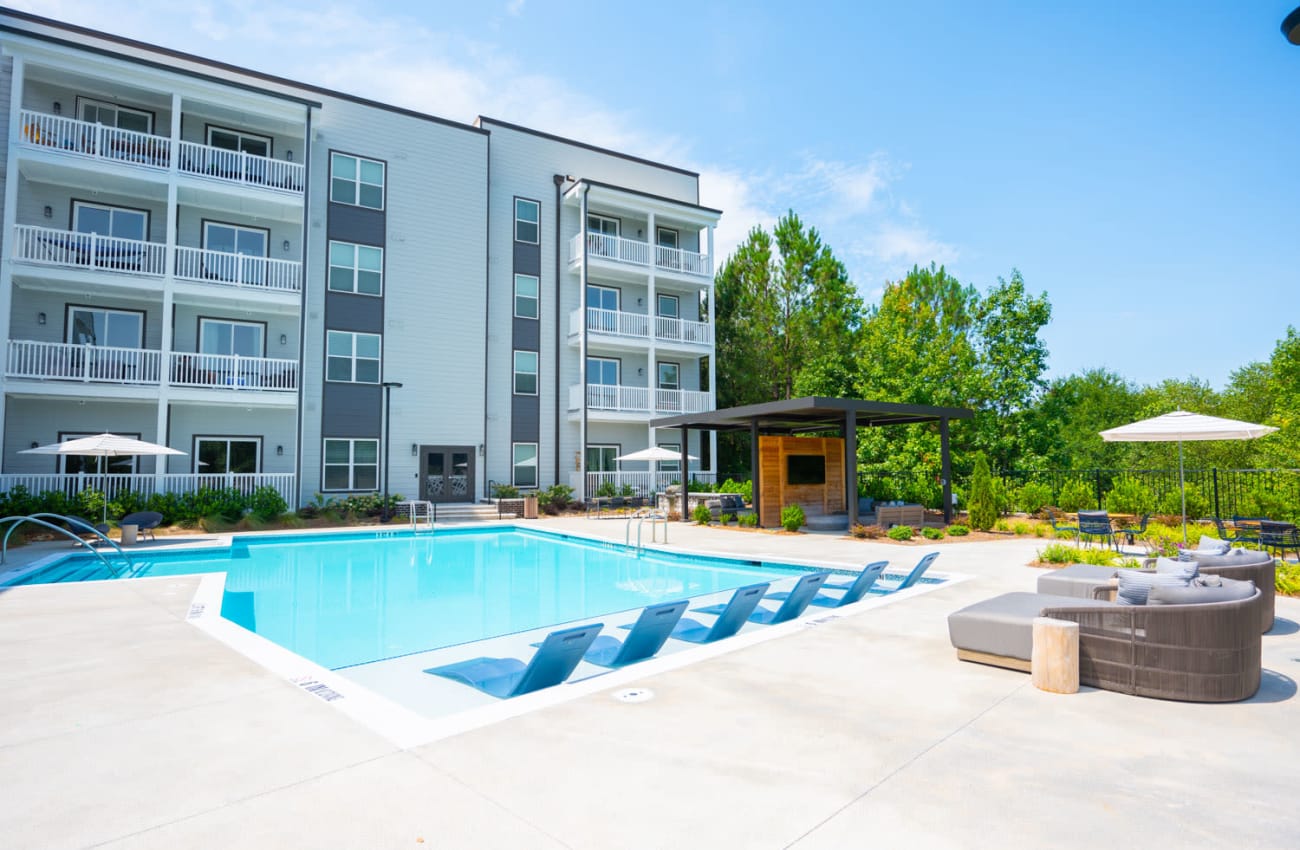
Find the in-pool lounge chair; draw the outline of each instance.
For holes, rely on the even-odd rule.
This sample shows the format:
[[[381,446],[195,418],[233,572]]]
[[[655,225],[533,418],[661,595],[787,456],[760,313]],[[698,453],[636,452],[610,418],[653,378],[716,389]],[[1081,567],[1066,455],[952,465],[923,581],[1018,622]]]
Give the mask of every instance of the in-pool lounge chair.
[[[896,592],[909,588],[918,583],[925,573],[937,558],[940,552],[932,552],[922,557],[918,563],[896,587],[891,588],[888,592]],[[848,590],[852,588],[853,583],[838,582],[825,584],[826,589],[841,589]]]
[[[461,682],[498,698],[510,698],[561,683],[570,676],[604,625],[599,623],[550,632],[527,666],[520,659],[482,657],[424,670],[424,672]]]
[[[841,589],[845,591],[841,596],[819,592],[809,603],[814,606],[829,608],[836,608],[857,602],[868,593],[887,566],[887,560],[866,565],[852,583],[837,584],[823,583],[822,588]],[[786,599],[792,594],[784,592],[767,595],[767,599],[780,600]]]
[[[695,643],[709,643],[732,636],[742,627],[770,586],[768,582],[738,588],[720,614],[712,627],[707,627],[696,620],[688,618],[682,618],[670,634],[672,638]]]
[[[773,610],[757,606],[748,617],[748,621],[769,625],[781,623],[798,617],[809,605],[831,573],[827,571],[805,574],[790,592],[781,596],[784,600],[779,609]],[[692,610],[702,613],[722,614],[727,606],[716,605]]]
[[[610,668],[617,668],[652,657],[660,650],[686,610],[688,604],[686,600],[648,606],[644,609],[625,640],[620,641],[616,638],[604,635],[597,637],[583,657],[584,661]]]

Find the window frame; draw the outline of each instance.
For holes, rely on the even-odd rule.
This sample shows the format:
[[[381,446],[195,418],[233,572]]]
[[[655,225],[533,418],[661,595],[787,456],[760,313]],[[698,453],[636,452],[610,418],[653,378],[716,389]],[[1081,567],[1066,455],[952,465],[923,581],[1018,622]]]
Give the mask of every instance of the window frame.
[[[136,208],[81,199],[72,198],[69,215],[69,231],[75,233],[84,233],[77,229],[78,211],[83,208],[103,210],[110,211],[110,231],[111,229],[111,214],[116,211],[142,214],[144,218],[144,225],[142,238],[136,241],[149,241],[152,223],[151,210],[144,208]],[[128,239],[131,237],[117,237],[110,234],[96,234],[108,238]],[[84,235],[89,235],[87,231]]]
[[[621,386],[621,358],[600,356],[596,355],[587,355],[586,372],[587,384],[590,386]],[[592,361],[596,361],[602,364],[611,363],[615,364],[615,375],[616,381],[614,384],[598,383],[591,382],[592,370]]]
[[[130,113],[145,116],[147,120],[148,128],[144,133],[153,136],[157,117],[155,111],[103,101],[98,99],[77,94],[75,102],[75,118],[79,121],[85,121],[82,117],[83,106],[89,104],[101,109],[108,109],[116,113],[124,111]],[[129,132],[142,132],[120,127],[115,124],[106,126],[111,126],[116,129],[123,129]],[[101,122],[88,122],[92,123],[103,123]]]
[[[605,236],[611,236],[615,238],[621,238],[621,219],[616,217],[599,213],[588,212],[587,230],[588,234],[593,234]],[[594,231],[591,226],[593,219],[602,223],[612,223],[614,226],[614,233],[607,233],[602,227]]]
[[[269,258],[269,251],[271,239],[271,229],[267,228],[212,219],[202,218],[200,231],[202,250],[225,254],[233,254],[237,256],[265,259]],[[209,229],[213,226],[224,227],[232,229],[236,232],[235,246],[236,250],[232,252],[220,252],[208,247],[209,241]],[[238,235],[241,232],[257,233],[263,236],[263,251],[260,255],[256,254],[245,254],[238,251]]]
[[[512,362],[512,385],[513,395],[534,397],[539,395],[540,383],[540,360],[538,351],[527,349],[513,349]],[[520,391],[519,380],[521,375],[525,376],[531,375],[534,382],[533,392]],[[532,355],[534,369],[530,372],[526,370],[520,370],[519,355]]]
[[[681,250],[680,243],[680,231],[674,228],[664,227],[656,225],[655,241],[656,247],[666,248],[676,250]],[[666,233],[672,234],[673,244],[669,245],[665,245],[662,241],[662,235]]]
[[[591,472],[618,472],[621,462],[617,460],[617,457],[622,454],[621,444],[588,443],[585,459],[587,464],[586,471]],[[591,452],[593,449],[612,452],[608,458],[613,464],[613,468],[608,468],[594,469],[591,463]]]
[[[514,297],[513,316],[516,318],[540,320],[540,276],[515,272],[514,277]],[[534,293],[530,296],[520,294],[519,284],[521,278],[531,280],[534,287]],[[521,298],[533,301],[534,315],[527,315],[520,312],[519,307]]]
[[[147,312],[142,310],[135,310],[69,303],[65,304],[63,341],[67,344],[89,345],[96,347],[132,348],[132,346],[109,346],[98,343],[79,343],[71,338],[71,334],[73,326],[73,311],[78,310],[108,314],[119,314],[136,316],[139,320],[139,337],[134,349],[139,350],[145,350],[144,340],[147,322]]]
[[[540,201],[519,196],[514,196],[514,205],[513,210],[514,220],[513,233],[515,242],[540,245],[541,217],[541,205]],[[520,218],[520,203],[532,205],[536,211],[536,221],[531,221]],[[531,239],[520,238],[520,222],[536,228],[535,238]]]
[[[212,324],[238,325],[257,328],[260,330],[261,350],[257,355],[237,355],[241,357],[255,357],[265,359],[268,333],[267,323],[259,321],[236,320],[220,317],[198,316],[197,320],[196,353],[217,356],[235,356],[216,352],[204,352],[203,347],[203,336],[205,325]],[[234,336],[232,331],[232,344]]]
[[[657,471],[664,473],[681,473],[681,461],[679,459],[670,461],[657,461]],[[680,455],[681,449],[681,442],[675,443],[656,443],[657,447],[663,449],[674,452]]]
[[[615,305],[612,309],[612,312],[621,312],[621,288],[598,284],[587,283],[587,308],[592,309],[611,310],[606,306],[594,307],[591,297],[593,291],[603,293],[613,292],[615,296]]]
[[[540,461],[539,442],[518,441],[512,443],[512,461],[511,478],[512,486],[537,489],[540,481],[539,465]],[[531,464],[526,460],[521,463],[518,456],[519,448],[531,447],[533,456]],[[533,469],[531,482],[521,481],[518,475],[520,468],[529,468]]]
[[[205,145],[221,150],[231,150],[253,156],[261,156],[268,159],[273,158],[274,141],[272,137],[224,126],[205,123]],[[267,152],[263,154],[254,154],[244,151],[239,147],[232,149],[219,148],[213,144],[212,137],[214,131],[234,135],[241,141],[247,139],[265,142]]]
[[[251,474],[261,474],[263,467],[263,438],[259,436],[227,435],[203,435],[195,434],[192,439],[192,468],[193,474],[249,474],[247,473],[229,473],[230,444],[234,442],[253,443],[255,447],[255,471]],[[227,443],[226,458],[227,469],[222,471],[200,468],[200,442],[222,442]]]
[[[377,491],[379,487],[379,469],[380,459],[378,438],[368,437],[322,437],[321,476],[320,483],[322,492],[368,492]],[[336,463],[332,464],[328,462],[328,445],[332,442],[346,442],[348,446],[348,487],[327,487],[327,469],[331,466],[341,466]],[[375,487],[356,487],[356,472],[358,465],[356,461],[356,447],[358,443],[373,443],[375,448],[375,459],[374,465]],[[367,468],[373,464],[363,464]]]
[[[383,352],[383,335],[364,332],[333,329],[326,329],[325,361],[325,379],[327,383],[344,383],[377,386],[382,382]],[[349,358],[351,379],[345,380],[330,377],[329,364],[331,358],[340,358],[344,355],[330,354],[330,338],[332,334],[346,335],[352,338],[351,351]],[[376,363],[376,377],[375,381],[357,380],[357,363],[359,359],[368,361],[373,358],[357,358],[357,337],[375,337],[378,341],[378,357],[374,359]]]
[[[387,176],[387,163],[383,160],[375,159],[341,151],[330,150],[328,181],[329,185],[327,196],[329,203],[334,203],[382,212],[386,210],[387,198],[386,186]],[[363,162],[379,165],[383,170],[383,182],[378,184],[362,181],[361,176],[361,166]],[[336,178],[334,174],[334,166],[336,158],[352,159],[355,163],[355,178]],[[367,186],[378,186],[380,193],[380,205],[376,207],[361,203],[361,195],[360,188],[363,184]],[[336,180],[349,180],[353,184],[352,201],[335,199],[334,182]]]
[[[679,320],[682,318],[680,300],[679,296],[670,294],[660,293],[656,293],[656,316],[658,317],[675,319]],[[674,305],[674,313],[670,314],[662,312],[662,304],[664,300],[671,301]]]
[[[327,292],[358,295],[369,297],[383,297],[384,292],[386,255],[384,247],[343,240],[332,239],[327,241]],[[361,270],[359,265],[360,249],[379,251],[379,291],[374,293],[359,291],[358,286]],[[333,270],[349,268],[344,266],[336,266],[333,261],[334,245],[350,247],[352,251],[351,281],[352,289],[340,289],[333,286]]]
[[[681,366],[680,362],[672,361],[657,361],[656,366],[656,382],[655,389],[681,391]],[[676,370],[677,379],[675,386],[664,386],[662,383],[662,366],[673,366]]]

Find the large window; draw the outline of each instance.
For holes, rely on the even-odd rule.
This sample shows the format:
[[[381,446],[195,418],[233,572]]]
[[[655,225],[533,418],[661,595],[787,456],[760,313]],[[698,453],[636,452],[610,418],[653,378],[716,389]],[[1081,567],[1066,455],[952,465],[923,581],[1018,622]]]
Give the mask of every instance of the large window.
[[[80,120],[142,133],[152,133],[154,115],[147,111],[85,98],[78,98],[78,108]]]
[[[656,294],[657,308],[657,316],[676,319],[680,318],[680,306],[678,297],[674,295]]]
[[[149,216],[148,211],[76,201],[73,205],[73,228],[75,232],[142,241],[146,240],[149,224]]]
[[[241,131],[209,126],[207,130],[207,142],[209,146],[224,150],[239,151],[248,154],[264,157],[271,157],[271,138]]]
[[[668,390],[676,390],[680,389],[680,369],[679,364],[671,362],[658,362],[658,388]]]
[[[385,202],[385,163],[335,152],[331,157],[331,173],[330,198],[332,202],[382,210]]]
[[[613,472],[618,470],[617,456],[621,453],[619,445],[600,445],[592,444],[587,446],[587,472]]]
[[[587,384],[610,386],[617,386],[620,382],[621,361],[614,358],[587,357]]]
[[[617,333],[619,329],[619,322],[620,290],[616,288],[593,285],[587,285],[587,306],[589,311],[594,310],[601,311],[594,313],[588,312],[588,321],[590,330],[598,332]]]
[[[327,381],[379,384],[380,378],[380,361],[381,339],[380,335],[337,331],[327,331]]]
[[[144,313],[74,306],[69,305],[67,319],[66,342],[74,344],[138,349],[143,348],[143,335]]]
[[[324,439],[323,489],[329,491],[360,490],[376,490],[378,486],[378,439]]]
[[[329,266],[328,287],[331,291],[380,296],[382,292],[383,260],[383,248],[337,241],[330,241],[329,246]]]
[[[538,352],[517,350],[514,353],[513,383],[515,395],[538,395]]]
[[[269,232],[265,229],[209,221],[204,223],[204,248],[211,251],[261,258],[266,258]]]
[[[534,319],[539,318],[539,280],[537,276],[522,274],[515,274],[514,317]]]
[[[538,443],[513,443],[512,448],[512,486],[535,488],[538,483]]]
[[[515,198],[515,241],[535,244],[539,243],[540,206],[538,202],[520,198]]]
[[[255,473],[260,472],[260,454],[261,442],[260,438],[240,437],[195,437],[194,460],[194,472],[198,474]]]
[[[588,216],[588,224],[587,228],[589,233],[615,237],[620,236],[620,220],[612,217],[589,213]]]
[[[671,461],[662,461],[658,462],[658,470],[661,472],[680,472],[681,466],[680,460],[675,460]],[[658,443],[658,447],[676,454],[680,454],[681,448],[680,443]]]
[[[200,354],[237,355],[243,357],[264,357],[265,326],[260,323],[254,323],[205,318],[200,320]]]

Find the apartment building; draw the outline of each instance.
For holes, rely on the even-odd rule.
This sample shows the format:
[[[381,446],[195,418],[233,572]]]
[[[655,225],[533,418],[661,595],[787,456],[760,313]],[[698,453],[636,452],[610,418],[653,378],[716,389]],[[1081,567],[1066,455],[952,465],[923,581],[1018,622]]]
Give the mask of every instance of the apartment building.
[[[648,427],[654,416],[712,408],[712,231],[720,212],[699,205],[696,174],[487,118],[459,123],[21,13],[0,11],[0,150],[4,150],[0,319],[7,331],[1,419],[0,486],[68,490],[83,486],[97,459],[21,454],[27,448],[106,430],[172,446],[185,456],[113,459],[103,479],[109,490],[189,490],[204,486],[277,487],[292,506],[326,496],[382,490],[437,502],[479,501],[496,481],[528,488],[566,482],[582,493],[609,486],[655,489],[682,476],[676,465],[618,462],[620,455],[657,444],[680,451],[680,437]],[[693,436],[694,475],[710,475],[715,448]]]

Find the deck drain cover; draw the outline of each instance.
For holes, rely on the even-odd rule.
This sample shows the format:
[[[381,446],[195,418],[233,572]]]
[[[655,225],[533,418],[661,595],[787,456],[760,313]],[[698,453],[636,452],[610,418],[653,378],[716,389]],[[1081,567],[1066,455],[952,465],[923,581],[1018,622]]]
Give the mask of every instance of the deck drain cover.
[[[654,696],[653,691],[645,688],[631,688],[618,691],[613,694],[615,700],[626,703],[641,703],[651,700]]]

